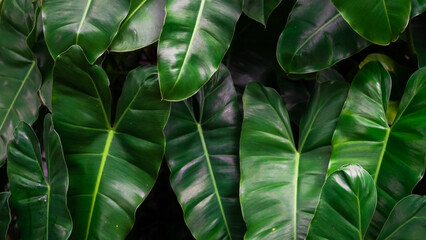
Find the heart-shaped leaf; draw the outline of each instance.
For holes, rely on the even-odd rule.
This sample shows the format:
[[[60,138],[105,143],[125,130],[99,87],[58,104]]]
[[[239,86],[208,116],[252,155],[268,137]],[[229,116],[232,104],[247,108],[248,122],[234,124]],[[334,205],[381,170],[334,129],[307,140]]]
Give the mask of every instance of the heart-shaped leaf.
[[[270,15],[276,7],[280,4],[282,0],[245,0],[244,3],[243,10],[246,15],[255,20],[266,26],[266,24]]]

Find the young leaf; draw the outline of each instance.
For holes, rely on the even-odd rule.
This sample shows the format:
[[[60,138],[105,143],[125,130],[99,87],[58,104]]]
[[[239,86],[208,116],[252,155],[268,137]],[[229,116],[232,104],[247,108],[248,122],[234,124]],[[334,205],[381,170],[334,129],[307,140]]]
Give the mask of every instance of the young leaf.
[[[9,224],[11,220],[11,217],[9,207],[9,201],[10,193],[8,192],[1,192],[0,195],[0,238],[2,238],[6,239],[6,234],[8,230]]]
[[[396,41],[407,25],[410,17],[411,4],[411,0],[360,0],[356,1],[338,0],[331,0],[343,17],[355,31],[368,40],[374,43],[382,45],[387,45],[391,42]]]
[[[314,216],[310,225],[307,240],[314,239],[340,240],[345,239],[362,240],[366,232],[373,215],[377,202],[377,194],[373,179],[368,172],[358,165],[349,165],[343,167],[336,171],[328,177],[323,187],[319,203]]]
[[[160,37],[158,49],[158,59],[159,79],[162,97],[164,100],[176,101],[185,99],[195,94],[210,78],[218,68],[231,42],[237,21],[242,11],[242,0],[168,0],[166,6],[166,14],[165,23]]]
[[[242,239],[245,229],[239,205],[238,190],[239,177],[238,156],[238,149],[241,119],[239,112],[236,94],[229,71],[222,65],[212,78],[199,92],[196,96],[183,102],[173,103],[171,115],[165,131],[167,140],[166,157],[171,173],[170,181],[177,197],[183,208],[186,222],[193,235],[198,239]],[[193,103],[197,101],[199,105]]]
[[[7,169],[10,182],[10,190],[11,194],[10,201],[11,209],[16,213],[18,225],[23,239],[67,239],[71,233],[72,227],[72,223],[70,214],[67,208],[66,197],[68,186],[68,174],[64,159],[61,142],[57,133],[53,128],[50,115],[47,115],[44,121],[44,135],[43,140],[45,148],[47,171],[47,175],[45,176],[39,142],[36,135],[32,129],[28,124],[21,122],[15,130],[15,139],[8,144],[8,160]]]
[[[322,185],[324,181],[331,152],[331,140],[340,111],[347,94],[348,84],[339,79],[325,80],[321,78],[317,80],[317,84],[309,102],[307,111],[300,124],[299,143],[297,148],[293,138],[289,117],[279,94],[270,88],[263,87],[255,82],[249,83],[243,96],[244,116],[240,145],[241,169],[240,196],[243,215],[247,225],[246,239],[305,239],[307,232],[307,224],[311,220],[318,201]]]
[[[426,121],[426,72],[426,68],[422,68],[410,78],[399,106],[398,114],[390,128],[386,115],[390,93],[391,81],[389,74],[379,62],[370,62],[363,67],[354,79],[337,125],[336,131],[333,137],[333,149],[328,174],[347,164],[359,164],[371,174],[377,187],[378,197],[378,205],[368,235],[371,239],[376,237],[392,209],[398,201],[411,193],[413,188],[422,177],[425,169]]]
[[[426,196],[410,195],[399,201],[390,214],[384,226],[377,239],[378,240],[396,240],[400,239],[421,240],[426,236]]]
[[[42,0],[43,23],[46,42],[52,56],[55,60],[58,55],[65,51],[71,46],[75,44],[81,46],[84,50],[90,63],[93,63],[108,47],[117,33],[120,25],[129,10],[130,0],[111,1],[107,0],[74,0],[70,1],[66,0]]]
[[[75,225],[70,239],[124,239],[132,227],[136,209],[148,195],[156,180],[164,151],[165,140],[162,132],[170,112],[170,104],[161,100],[158,84],[156,70],[154,66],[139,68],[130,72],[125,82],[121,96],[118,102],[114,124],[110,121],[111,105],[111,97],[106,74],[100,67],[89,64],[80,46],[72,46],[68,51],[58,56],[54,69],[53,98],[53,120],[56,128],[62,139],[66,162],[69,168],[70,185],[68,197],[68,204]],[[79,114],[75,113],[72,109],[80,109]]]
[[[255,20],[266,26],[266,24],[270,15],[276,7],[280,4],[282,0],[245,0],[244,3],[243,10],[246,15]]]
[[[361,37],[350,28],[333,5],[329,0],[298,0],[288,18],[288,21],[278,41],[277,54],[278,61],[282,68],[288,73],[306,73],[315,72],[327,68],[344,59],[349,57],[367,47],[370,43]]]

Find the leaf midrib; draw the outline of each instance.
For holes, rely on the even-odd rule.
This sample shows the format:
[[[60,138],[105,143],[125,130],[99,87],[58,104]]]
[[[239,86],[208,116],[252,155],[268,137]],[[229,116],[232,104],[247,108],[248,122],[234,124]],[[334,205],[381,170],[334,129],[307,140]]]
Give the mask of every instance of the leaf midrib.
[[[121,30],[130,20],[140,9],[147,1],[148,0],[144,0],[133,10],[135,11],[132,11],[124,21],[121,26],[120,29]]]
[[[79,24],[76,34],[76,44],[78,45],[80,33],[83,25],[84,25],[84,22],[87,17],[88,12],[91,4],[92,0],[88,0],[82,17]]]

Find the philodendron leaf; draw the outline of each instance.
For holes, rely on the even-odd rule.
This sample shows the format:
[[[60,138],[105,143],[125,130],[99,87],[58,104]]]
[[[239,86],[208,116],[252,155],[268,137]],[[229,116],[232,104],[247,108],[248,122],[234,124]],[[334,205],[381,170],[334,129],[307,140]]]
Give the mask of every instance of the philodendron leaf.
[[[166,14],[165,23],[160,37],[158,49],[158,59],[159,79],[162,97],[164,100],[176,101],[185,99],[195,94],[210,78],[218,68],[231,42],[237,21],[242,11],[242,0],[168,0],[166,6]]]
[[[36,135],[32,129],[28,124],[21,122],[15,130],[15,139],[8,144],[8,161],[7,168],[11,194],[10,201],[11,209],[16,213],[18,226],[22,235],[22,239],[67,239],[71,233],[72,227],[72,223],[70,214],[67,208],[66,197],[68,186],[68,174],[63,154],[61,142],[59,136],[53,128],[51,116],[47,115],[44,121],[44,133],[43,139],[46,158],[45,162],[47,167],[43,167],[43,162],[41,154],[40,145]]]
[[[422,13],[426,10],[426,0],[411,0],[411,11],[410,18],[412,18]]]
[[[329,0],[298,0],[289,16],[287,24],[278,41],[277,54],[278,61],[282,68],[288,73],[304,73],[315,72],[327,68],[344,59],[349,57],[367,47],[370,43],[361,37],[350,28],[333,5]]]
[[[36,60],[26,42],[27,37],[30,33],[33,27],[35,8],[32,1],[22,0],[4,0],[0,15],[0,87],[1,91],[0,98],[0,167],[4,164],[6,156],[6,143],[12,139],[14,129],[21,120],[31,124],[37,119],[38,111],[40,103],[37,93],[41,83],[41,77],[37,67]]]
[[[244,4],[243,9],[244,13],[251,18],[259,22],[265,26],[267,22],[270,15],[276,7],[280,4],[282,0],[244,0]]]
[[[155,183],[164,151],[165,140],[162,132],[170,112],[170,104],[161,100],[157,78],[156,67],[150,66],[136,69],[130,72],[124,84],[122,95],[118,101],[114,124],[111,121],[111,97],[106,73],[99,66],[90,66],[80,46],[72,46],[68,51],[58,56],[54,69],[53,98],[53,122],[62,139],[66,162],[69,169],[70,186],[68,196],[68,204],[74,224],[71,239],[124,239],[133,226],[135,211],[145,198]],[[69,109],[80,109],[79,115]]]
[[[356,1],[338,0],[331,0],[343,17],[355,31],[368,40],[379,45],[387,45],[391,42],[396,41],[407,25],[410,17],[411,7],[411,1],[407,0],[360,0]]]
[[[130,0],[108,1],[110,0],[42,0],[43,23],[46,43],[53,58],[56,59],[58,55],[65,51],[71,46],[75,44],[80,45],[84,50],[90,63],[93,63],[108,47],[111,43],[119,28],[120,24],[126,16],[130,5]]]
[[[6,234],[8,230],[9,224],[11,220],[11,217],[9,207],[9,202],[10,192],[1,192],[0,195],[0,238],[2,238],[6,239]]]
[[[426,196],[410,195],[399,201],[390,214],[384,226],[377,239],[378,240],[399,240],[403,239],[418,240],[422,240],[426,235]]]
[[[166,157],[171,173],[170,182],[183,208],[186,222],[193,235],[198,239],[243,239],[245,226],[241,214],[239,203],[239,193],[238,189],[239,179],[238,152],[241,117],[239,112],[236,94],[229,71],[222,65],[209,82],[193,98],[177,103],[173,103],[170,119],[165,130],[167,142]],[[197,105],[199,109],[194,110]]]
[[[165,14],[165,8],[166,0],[132,0],[131,3],[128,15],[121,25],[118,34],[114,39],[111,46],[111,51],[118,52],[132,51],[149,45],[158,40],[163,25]]]
[[[326,80],[322,77],[317,80],[316,86],[309,102],[307,112],[302,118],[300,124],[299,142],[296,146],[292,133],[289,117],[279,94],[270,88],[264,87],[256,82],[249,83],[243,97],[244,117],[241,134],[240,148],[241,168],[240,198],[243,216],[247,225],[246,239],[305,239],[307,232],[308,224],[311,220],[318,202],[322,185],[324,181],[331,152],[331,140],[340,111],[347,94],[348,84],[340,79]]]
[[[378,197],[378,205],[368,234],[367,239],[374,239],[377,235],[395,204],[404,197],[410,194],[415,185],[423,176],[425,167],[426,123],[426,72],[426,68],[419,69],[409,80],[402,98],[397,115],[390,128],[386,115],[391,86],[391,80],[388,72],[377,62],[372,62],[365,65],[355,77],[344,106],[333,139],[333,149],[328,172],[329,174],[346,164],[359,164],[371,174],[377,187]]]
[[[328,177],[323,187],[319,203],[314,216],[310,225],[307,240],[313,239],[314,240],[320,239],[337,240],[362,240],[367,230],[369,224],[373,216],[377,201],[377,194],[373,179],[368,172],[358,165],[349,165],[343,167],[336,171]]]

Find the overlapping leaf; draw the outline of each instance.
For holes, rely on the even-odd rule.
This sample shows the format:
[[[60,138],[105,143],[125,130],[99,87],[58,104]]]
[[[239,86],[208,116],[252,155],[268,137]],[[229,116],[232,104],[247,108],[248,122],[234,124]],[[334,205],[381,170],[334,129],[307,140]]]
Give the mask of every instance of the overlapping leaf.
[[[413,188],[423,175],[425,167],[426,121],[426,68],[422,68],[413,75],[408,82],[404,94],[400,103],[398,113],[391,128],[388,124],[386,114],[391,86],[391,80],[389,75],[380,63],[372,62],[367,64],[362,68],[353,81],[349,94],[342,111],[333,139],[333,153],[330,161],[329,174],[346,164],[359,164],[371,174],[377,187],[378,197],[378,205],[367,238],[371,239],[376,237],[392,209],[399,200],[410,194]]]
[[[158,49],[158,63],[160,87],[163,99],[172,101],[183,100],[195,94],[210,78],[218,68],[229,46],[232,39],[236,23],[242,11],[242,0],[168,0],[166,6],[166,14],[165,23],[160,37]]]
[[[244,226],[239,205],[238,190],[239,177],[238,152],[241,118],[239,112],[236,94],[230,74],[226,67],[221,66],[218,71],[196,96],[183,102],[173,103],[171,116],[166,128],[166,136],[167,142],[166,157],[171,173],[171,184],[183,208],[187,225],[197,239],[243,239]]]
[[[422,13],[426,10],[426,0],[411,0],[411,12],[410,17],[412,18]]]
[[[312,218],[326,174],[329,158],[331,154],[331,140],[340,111],[347,94],[348,86],[342,79],[327,79],[328,73],[319,78],[314,92],[309,102],[308,109],[300,124],[299,142],[297,147],[293,137],[289,117],[279,94],[272,89],[263,87],[257,83],[249,83],[243,96],[244,116],[240,143],[241,173],[240,196],[243,215],[247,225],[246,239],[305,239],[307,232],[308,224]]]
[[[243,9],[245,14],[255,20],[261,23],[262,23],[265,27],[267,22],[270,15],[273,11],[280,3],[283,0],[245,0],[244,3]]]
[[[51,120],[51,116],[47,114],[44,124],[44,142],[47,168],[43,168],[43,162],[41,154],[40,145],[36,135],[32,129],[28,124],[21,122],[16,129],[14,134],[16,138],[8,144],[8,163],[7,167],[10,184],[10,188],[11,196],[10,201],[11,209],[16,213],[18,225],[23,239],[67,239],[71,233],[72,227],[71,217],[66,204],[66,195],[68,187],[68,174],[59,137],[52,125]],[[48,171],[46,177],[44,171]]]
[[[415,18],[410,22],[411,34],[412,34],[413,46],[417,56],[418,64],[419,67],[423,67],[426,66],[426,33],[425,29],[426,19],[426,14],[423,14]]]
[[[356,165],[350,165],[341,168],[333,173],[326,181],[323,187],[319,203],[314,216],[310,225],[307,240],[325,239],[332,240],[362,240],[372,219],[377,202],[377,194],[374,182],[370,174],[361,167]]]
[[[53,99],[53,120],[56,128],[62,139],[66,162],[69,168],[70,185],[68,196],[68,204],[73,220],[74,228],[70,239],[124,239],[133,225],[136,208],[141,204],[153,186],[157,177],[164,150],[165,140],[162,132],[170,112],[170,104],[161,100],[155,67],[151,66],[137,69],[129,73],[123,88],[122,94],[118,102],[114,125],[111,121],[111,95],[108,86],[108,79],[104,71],[99,66],[91,66],[86,59],[81,48],[77,46],[73,46],[66,52],[58,57],[54,68]],[[79,114],[75,113],[72,109],[79,109]]]

